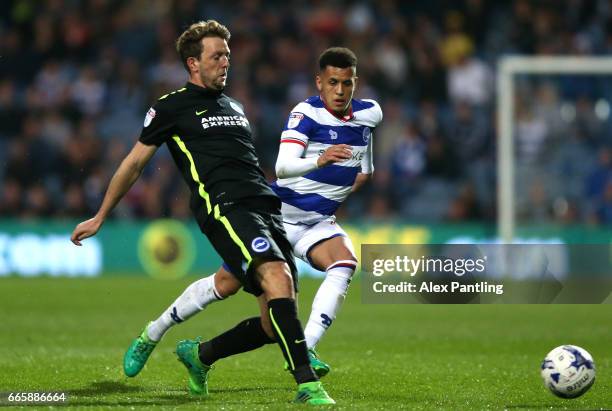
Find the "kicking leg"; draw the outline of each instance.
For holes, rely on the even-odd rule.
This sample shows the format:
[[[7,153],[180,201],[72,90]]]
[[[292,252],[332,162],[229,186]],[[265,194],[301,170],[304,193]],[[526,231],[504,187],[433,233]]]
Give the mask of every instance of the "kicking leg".
[[[241,286],[239,280],[222,267],[214,274],[196,281],[188,286],[185,290],[162,314],[159,318],[149,324],[138,338],[133,340],[124,357],[124,371],[127,376],[134,377],[141,371],[153,350],[162,337],[171,327],[184,321],[201,311],[210,304],[236,293]]]
[[[149,339],[156,342],[160,340],[163,336],[171,327],[184,321],[201,311],[210,304],[223,299],[236,293],[241,287],[240,282],[230,273],[223,266],[214,274],[196,281],[187,287],[183,293],[169,306],[159,318],[149,324],[147,328],[147,334]]]

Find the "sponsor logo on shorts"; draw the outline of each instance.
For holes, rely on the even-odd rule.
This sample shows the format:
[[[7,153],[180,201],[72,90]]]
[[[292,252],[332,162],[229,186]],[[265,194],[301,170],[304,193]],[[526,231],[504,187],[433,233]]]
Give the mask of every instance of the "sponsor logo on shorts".
[[[252,240],[251,246],[252,250],[258,253],[262,253],[266,251],[270,248],[270,243],[266,238],[262,237],[258,237]]]

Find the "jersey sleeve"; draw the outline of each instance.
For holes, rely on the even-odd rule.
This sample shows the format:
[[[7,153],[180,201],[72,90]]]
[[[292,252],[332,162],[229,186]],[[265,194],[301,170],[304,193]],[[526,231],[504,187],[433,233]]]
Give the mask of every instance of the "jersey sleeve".
[[[175,124],[175,121],[165,107],[158,103],[151,107],[147,112],[139,139],[140,142],[146,145],[152,145],[161,146],[170,137]]]
[[[373,159],[373,133],[369,140],[367,148],[361,161],[361,173],[368,174],[372,174],[374,170]]]
[[[318,168],[317,162],[319,157],[302,158],[304,148],[297,144],[281,143],[279,148],[279,152],[275,168],[277,177],[281,179],[295,177],[304,175]]]
[[[296,106],[290,113],[286,124],[281,136],[281,143],[296,143],[306,148],[311,133],[314,132],[316,125],[315,121],[303,113],[304,109],[300,107],[302,103]]]
[[[380,104],[376,101],[372,99],[364,99],[363,101],[373,104],[373,107],[369,111],[368,120],[373,128],[377,127],[383,119],[383,113]]]

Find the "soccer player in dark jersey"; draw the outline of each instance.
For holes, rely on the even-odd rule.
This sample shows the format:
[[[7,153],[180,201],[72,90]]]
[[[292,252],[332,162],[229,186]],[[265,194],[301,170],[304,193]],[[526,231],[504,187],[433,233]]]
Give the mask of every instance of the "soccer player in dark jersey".
[[[246,290],[256,296],[259,302],[261,316],[245,320],[232,329],[203,344],[196,340],[180,341],[175,350],[179,359],[188,369],[190,393],[208,395],[207,381],[210,364],[218,359],[251,350],[274,341],[278,343],[298,385],[298,391],[295,401],[316,404],[335,404],[327,394],[310,366],[303,329],[298,318],[295,298],[297,275],[292,248],[286,237],[280,212],[280,200],[268,186],[258,164],[249,123],[239,102],[223,94],[230,63],[229,30],[214,20],[192,24],[177,40],[177,50],[189,74],[189,80],[184,87],[161,97],[147,113],[140,139],[122,162],[112,178],[100,208],[94,217],[77,225],[70,238],[74,244],[81,245],[81,241],[96,234],[111,211],[138,178],[147,163],[162,144],[166,143],[176,164],[191,190],[191,208],[202,231]],[[145,351],[148,345],[140,344]]]

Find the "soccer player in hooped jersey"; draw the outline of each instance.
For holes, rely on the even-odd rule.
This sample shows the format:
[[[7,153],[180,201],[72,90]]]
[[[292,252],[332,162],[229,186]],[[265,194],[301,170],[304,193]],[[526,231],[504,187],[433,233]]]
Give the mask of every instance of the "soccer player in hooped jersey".
[[[352,50],[337,47],[326,50],[319,58],[319,74],[315,80],[321,96],[311,97],[294,108],[281,135],[281,142],[276,167],[278,180],[271,185],[282,201],[282,212],[285,230],[297,256],[319,270],[326,272],[326,276],[314,299],[310,316],[305,329],[305,338],[311,354],[311,364],[319,375],[328,373],[329,367],[316,358],[314,348],[334,320],[347,292],[348,287],[357,265],[357,261],[351,241],[336,221],[334,214],[343,201],[363,184],[373,172],[372,151],[372,132],[382,119],[382,112],[378,103],[372,100],[353,99],[357,81],[356,70],[357,60]]]
[[[311,97],[300,103],[292,111],[282,134],[276,169],[278,180],[271,186],[282,201],[281,209],[285,231],[296,255],[314,267],[327,273],[314,299],[310,316],[304,332],[309,354],[310,364],[319,377],[326,375],[331,368],[318,358],[314,348],[334,320],[345,297],[357,263],[352,243],[341,227],[336,223],[334,213],[350,193],[358,189],[373,173],[372,154],[372,133],[382,119],[381,107],[373,100],[359,100],[353,98],[357,82],[355,53],[346,48],[334,47],[323,52],[319,59],[319,71],[316,82],[320,95]],[[224,264],[216,273],[191,284],[161,316],[146,327],[141,336],[135,339],[125,355],[124,366],[128,376],[135,376],[142,368],[156,344],[170,327],[191,317],[209,304],[236,293],[242,285],[231,274],[231,268]],[[219,337],[201,343],[200,356],[205,364],[210,365],[217,360],[249,349],[227,351]]]

